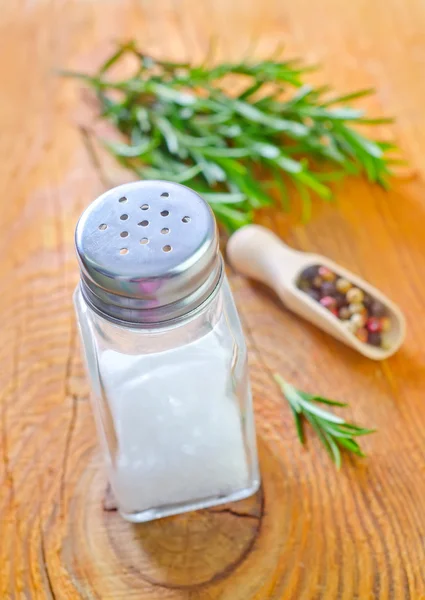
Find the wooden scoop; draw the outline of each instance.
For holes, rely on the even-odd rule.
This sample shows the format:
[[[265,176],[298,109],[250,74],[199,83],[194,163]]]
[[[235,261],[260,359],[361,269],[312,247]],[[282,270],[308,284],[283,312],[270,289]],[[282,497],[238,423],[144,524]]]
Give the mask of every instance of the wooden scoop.
[[[367,357],[376,360],[386,359],[398,350],[405,337],[405,319],[399,308],[381,292],[359,277],[323,256],[293,250],[286,245],[274,234],[266,228],[256,225],[248,225],[235,232],[228,241],[227,252],[228,258],[235,269],[247,276],[260,281],[272,288],[288,308]],[[380,348],[361,341],[345,327],[343,322],[320,304],[297,287],[297,282],[300,275],[308,266],[321,265],[327,267],[338,275],[347,279],[372,297],[386,306],[391,323],[391,328],[386,335],[386,348]]]

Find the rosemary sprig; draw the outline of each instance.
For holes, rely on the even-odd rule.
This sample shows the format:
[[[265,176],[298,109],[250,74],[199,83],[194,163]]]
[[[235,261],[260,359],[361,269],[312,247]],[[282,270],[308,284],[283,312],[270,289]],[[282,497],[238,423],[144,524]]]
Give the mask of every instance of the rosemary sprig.
[[[101,117],[115,127],[123,141],[101,140],[106,149],[124,166],[143,179],[166,179],[186,184],[201,193],[211,205],[218,219],[230,232],[250,222],[256,209],[271,204],[270,187],[276,188],[282,199],[282,209],[289,210],[288,189],[294,189],[302,200],[304,217],[309,218],[312,194],[328,202],[333,197],[329,182],[349,174],[365,174],[368,180],[386,188],[392,160],[388,154],[397,148],[390,142],[369,139],[360,133],[359,126],[391,122],[391,119],[366,119],[363,110],[349,107],[349,103],[374,92],[368,89],[341,96],[330,96],[330,87],[315,87],[305,83],[305,75],[310,69],[297,60],[262,60],[254,62],[224,63],[212,67],[205,63],[198,65],[157,60],[139,51],[133,41],[118,47],[94,75],[68,72],[63,74],[81,79],[96,92]],[[110,69],[120,72],[121,61],[128,59],[129,54],[135,61],[135,72],[126,79],[112,79]],[[230,94],[222,80],[230,75],[239,85],[240,90]]]
[[[329,455],[339,469],[341,465],[341,450],[345,450],[361,457],[365,456],[358,443],[354,438],[374,432],[376,430],[363,428],[353,424],[348,423],[340,417],[320,408],[317,404],[322,404],[341,407],[347,406],[346,404],[298,390],[292,385],[287,382],[279,375],[275,373],[274,377],[282,392],[289,404],[293,414],[298,437],[303,445],[305,441],[303,426],[303,418],[307,420],[312,426]]]

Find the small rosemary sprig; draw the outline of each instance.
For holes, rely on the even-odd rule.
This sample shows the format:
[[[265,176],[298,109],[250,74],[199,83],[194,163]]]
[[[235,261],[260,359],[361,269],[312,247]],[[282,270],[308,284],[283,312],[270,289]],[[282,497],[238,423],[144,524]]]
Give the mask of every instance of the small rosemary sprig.
[[[358,443],[354,438],[374,432],[376,430],[363,428],[353,424],[348,423],[343,419],[319,407],[317,403],[341,407],[347,406],[346,404],[319,396],[306,393],[297,389],[286,381],[279,375],[275,373],[274,377],[282,392],[289,404],[294,417],[298,437],[301,443],[304,444],[303,417],[307,420],[312,426],[329,455],[339,469],[341,465],[341,450],[344,449],[361,457],[365,456]]]
[[[271,59],[214,65],[181,63],[158,60],[138,50],[133,41],[119,47],[94,74],[68,72],[63,74],[81,79],[96,93],[101,118],[111,124],[120,134],[121,140],[101,139],[102,144],[115,159],[142,179],[163,179],[184,183],[196,190],[210,203],[219,222],[230,232],[252,221],[254,211],[273,202],[270,193],[273,187],[279,196],[284,210],[290,210],[289,198],[293,189],[302,201],[304,220],[310,216],[312,194],[328,202],[332,198],[331,181],[352,174],[364,174],[368,180],[386,187],[394,159],[388,154],[397,147],[388,141],[373,140],[360,133],[361,126],[392,122],[391,119],[366,118],[363,110],[350,107],[351,102],[373,93],[370,89],[357,91],[347,95],[332,95],[329,86],[315,87],[304,82],[306,73],[312,69],[295,60]],[[125,68],[129,57],[135,60],[135,71],[127,78],[111,77],[111,67],[119,74],[122,62]],[[223,82],[229,75],[234,92]]]

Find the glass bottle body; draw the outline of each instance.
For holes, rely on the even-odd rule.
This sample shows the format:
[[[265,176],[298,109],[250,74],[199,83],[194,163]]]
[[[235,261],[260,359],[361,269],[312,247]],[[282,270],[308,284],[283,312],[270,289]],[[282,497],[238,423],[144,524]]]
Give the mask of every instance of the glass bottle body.
[[[110,482],[122,516],[134,523],[245,498],[257,490],[260,482],[257,457],[252,402],[247,366],[247,353],[244,337],[228,283],[225,277],[220,287],[197,311],[172,325],[144,329],[114,324],[93,311],[77,287],[74,300],[92,393],[93,407],[99,436],[104,453]]]

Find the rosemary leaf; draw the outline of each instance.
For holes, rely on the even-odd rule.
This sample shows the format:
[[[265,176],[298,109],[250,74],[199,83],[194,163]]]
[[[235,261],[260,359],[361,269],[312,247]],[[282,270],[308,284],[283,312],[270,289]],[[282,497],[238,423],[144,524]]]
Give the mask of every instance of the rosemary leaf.
[[[226,63],[210,66],[207,60],[198,65],[159,60],[141,52],[132,40],[119,46],[94,74],[63,72],[62,75],[79,79],[94,92],[98,102],[100,117],[116,129],[121,141],[101,140],[108,151],[120,163],[140,177],[168,179],[186,184],[205,196],[212,205],[217,218],[229,233],[253,220],[255,209],[272,204],[269,189],[280,190],[282,209],[291,210],[287,189],[296,189],[301,200],[303,221],[310,218],[314,196],[326,201],[332,198],[331,182],[347,175],[363,175],[371,182],[387,188],[392,166],[399,158],[391,154],[397,149],[391,141],[368,138],[361,134],[358,126],[388,123],[392,119],[372,118],[349,104],[373,93],[372,89],[360,90],[344,95],[332,95],[330,86],[313,86],[305,81],[311,68],[296,60],[282,60],[272,57],[266,60]],[[228,92],[222,81],[229,74],[244,81],[243,91],[239,95]],[[136,59],[136,68],[127,79],[119,78],[120,68],[129,54]],[[118,78],[112,78],[112,67]]]
[[[354,438],[374,432],[376,430],[363,428],[353,424],[347,423],[344,419],[318,407],[317,403],[344,407],[346,404],[315,395],[309,394],[296,388],[287,382],[279,374],[274,374],[275,380],[290,406],[294,419],[299,442],[304,443],[303,418],[307,420],[315,431],[326,451],[339,470],[341,463],[341,449],[345,450],[361,457],[365,456],[358,443]]]

